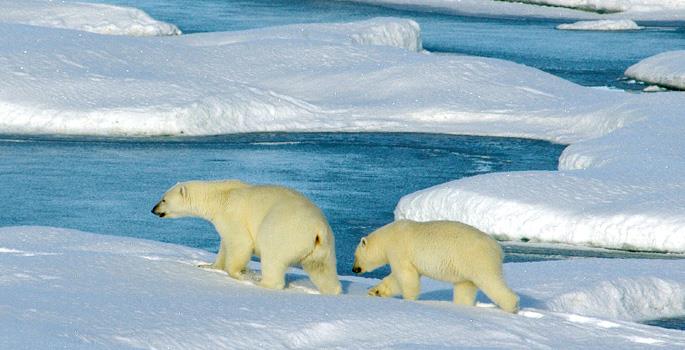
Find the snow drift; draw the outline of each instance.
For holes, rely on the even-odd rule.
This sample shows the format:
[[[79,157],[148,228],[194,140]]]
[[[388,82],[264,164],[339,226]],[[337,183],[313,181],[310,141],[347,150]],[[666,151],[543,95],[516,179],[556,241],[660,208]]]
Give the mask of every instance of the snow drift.
[[[645,20],[656,22],[685,21],[685,3],[679,0],[525,0],[383,0],[348,0],[350,1],[399,8],[405,8],[450,14],[482,16],[526,18],[534,17],[541,18],[588,20],[611,19],[622,19]]]
[[[8,0],[0,0],[0,22],[28,24],[38,26],[57,28],[73,29],[102,34],[117,35],[146,36],[180,35],[181,31],[174,25],[155,20],[139,9],[101,4],[95,4],[65,1],[39,0],[24,0],[20,1]]]
[[[505,264],[505,273],[514,290],[521,295],[523,310],[516,316],[495,309],[481,296],[480,307],[459,307],[451,303],[451,285],[425,280],[419,302],[369,297],[365,291],[379,280],[343,276],[344,296],[320,296],[301,270],[291,269],[288,275],[288,289],[280,291],[267,290],[253,285],[257,276],[252,275],[245,281],[237,281],[220,272],[196,268],[197,263],[212,262],[215,256],[205,251],[145,240],[91,234],[72,230],[40,227],[9,227],[0,229],[0,335],[0,347],[10,349],[82,348],[93,349],[132,349],[145,348],[190,349],[239,348],[243,349],[284,348],[457,348],[469,347],[513,349],[586,348],[642,349],[647,343],[675,349],[685,346],[684,332],[642,325],[624,320],[611,318],[612,312],[596,318],[575,313],[574,303],[558,303],[570,293],[577,291],[606,302],[594,304],[606,313],[610,308],[637,309],[650,303],[636,298],[623,298],[621,294],[595,295],[593,286],[637,274],[645,279],[623,284],[647,291],[651,287],[644,282],[670,273],[671,283],[682,288],[685,283],[685,261],[615,260],[595,259],[538,263]],[[667,297],[662,303],[674,302]]]
[[[0,120],[0,130],[7,133],[40,133],[143,136],[148,135],[202,135],[254,131],[420,131],[536,137],[562,142],[569,142],[602,135],[636,118],[635,113],[604,113],[625,100],[622,96],[581,87],[537,70],[501,60],[461,56],[434,55],[412,52],[420,49],[419,28],[413,20],[375,19],[369,21],[339,25],[298,25],[239,32],[187,35],[171,38],[146,38],[116,37],[11,24],[0,24],[6,35],[0,38],[0,53],[9,63],[0,67],[0,112],[10,117]]]
[[[671,10],[680,10],[685,9],[685,3],[679,0],[516,0],[517,2],[541,5],[556,6],[590,11],[603,12],[626,12],[630,11],[643,12],[649,12]]]
[[[685,49],[678,51],[671,51],[662,53],[645,59],[628,68],[625,73],[626,76],[639,80],[658,85],[675,89],[685,90]]]
[[[596,21],[580,21],[568,24],[560,24],[555,28],[562,30],[577,30],[600,31],[615,31],[638,30],[643,28],[639,26],[632,20],[598,20]]]

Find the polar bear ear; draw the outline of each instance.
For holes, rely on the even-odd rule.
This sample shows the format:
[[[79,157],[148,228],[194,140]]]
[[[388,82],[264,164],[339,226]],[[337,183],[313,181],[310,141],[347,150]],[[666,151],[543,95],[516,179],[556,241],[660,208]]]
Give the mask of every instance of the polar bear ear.
[[[366,247],[367,243],[366,237],[363,237],[361,240],[361,245],[362,247]]]
[[[181,195],[183,198],[187,198],[187,190],[185,186],[180,186],[179,190]]]

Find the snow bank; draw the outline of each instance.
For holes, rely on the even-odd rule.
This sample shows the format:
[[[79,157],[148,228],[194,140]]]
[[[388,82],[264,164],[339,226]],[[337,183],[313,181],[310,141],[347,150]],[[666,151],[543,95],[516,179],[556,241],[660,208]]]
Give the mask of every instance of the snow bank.
[[[0,0],[0,22],[11,23],[19,23],[45,27],[72,29],[102,34],[116,35],[149,36],[177,35],[181,34],[180,30],[174,25],[155,20],[144,12],[135,8],[98,4],[62,1],[42,0]]]
[[[394,47],[399,46],[413,51],[420,48],[417,23],[407,20],[376,19],[348,25],[299,25],[248,31],[189,35],[172,38],[145,38],[115,37],[10,24],[0,24],[6,35],[0,38],[0,52],[8,61],[0,70],[0,112],[10,117],[0,120],[0,131],[8,133],[43,133],[113,135],[201,135],[253,131],[306,130],[357,131],[425,131],[536,137],[564,142],[600,136],[636,118],[633,113],[610,114],[603,112],[624,99],[610,92],[587,89],[531,68],[501,60],[463,56],[428,55]]]
[[[321,42],[336,44],[374,45],[395,47],[417,52],[422,52],[421,32],[419,24],[412,20],[402,20],[395,18],[376,18],[372,20],[347,23],[299,24],[227,33],[220,32],[202,33],[185,36],[178,40],[192,46],[217,46],[259,41],[276,40],[283,40]]]
[[[96,235],[72,230],[37,227],[0,228],[0,294],[0,347],[11,349],[79,348],[98,349],[160,348],[181,349],[239,348],[243,349],[318,348],[496,348],[547,349],[552,348],[641,349],[647,344],[676,349],[685,346],[685,336],[682,332],[643,325],[607,317],[593,317],[567,312],[565,306],[556,301],[571,293],[589,292],[607,282],[637,278],[632,286],[669,275],[670,281],[681,288],[685,285],[685,261],[615,260],[588,259],[539,263],[505,264],[505,272],[514,290],[521,295],[523,311],[515,316],[496,309],[481,295],[480,308],[460,307],[451,304],[451,285],[424,280],[419,302],[367,297],[365,291],[379,280],[343,276],[344,296],[319,296],[299,269],[291,269],[288,276],[288,289],[284,291],[265,290],[254,285],[255,275],[241,282],[228,278],[224,273],[196,268],[196,264],[213,260],[214,256],[204,251],[179,246],[128,238]],[[635,309],[651,302],[609,293],[604,302],[595,304],[602,310],[617,307]],[[679,295],[665,295],[664,305]],[[674,309],[669,308],[655,314],[670,314]]]
[[[685,20],[685,2],[678,0],[528,0],[368,0],[347,0],[349,1],[398,8],[405,8],[450,14],[481,16],[525,18],[530,17],[540,18],[589,20],[608,19],[623,19],[644,20],[659,22],[681,21]]]
[[[448,219],[466,222],[503,239],[559,242],[622,249],[681,252],[685,251],[685,192],[680,175],[685,169],[681,151],[683,145],[681,136],[685,130],[681,112],[683,95],[678,93],[640,95],[645,104],[653,105],[653,112],[642,112],[648,119],[627,125],[603,137],[572,144],[562,153],[558,172],[525,172],[494,174],[457,180],[402,197],[395,210],[395,217],[419,220]]]
[[[558,25],[556,28],[562,30],[578,30],[601,31],[615,31],[636,30],[643,29],[639,26],[632,20],[598,20],[596,21],[579,21],[574,23]]]
[[[541,5],[556,6],[571,8],[589,11],[604,12],[626,12],[630,11],[643,12],[647,12],[671,10],[680,10],[685,9],[685,3],[680,0],[516,0],[517,2]]]
[[[551,310],[555,310],[603,318],[616,319],[625,319],[646,320],[658,318],[682,316],[685,312],[685,285],[679,282],[652,277],[644,278],[619,278],[615,280],[601,282],[589,289],[569,292],[556,297],[549,301],[547,305]]]
[[[671,51],[662,53],[645,59],[628,68],[625,73],[626,76],[642,81],[674,89],[685,90],[685,49],[678,51]]]

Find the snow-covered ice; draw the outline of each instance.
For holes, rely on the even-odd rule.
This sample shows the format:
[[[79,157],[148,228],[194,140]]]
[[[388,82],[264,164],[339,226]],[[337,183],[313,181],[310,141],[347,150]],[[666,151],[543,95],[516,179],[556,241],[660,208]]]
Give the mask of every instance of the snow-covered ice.
[[[665,11],[670,10],[680,10],[685,9],[685,2],[678,0],[516,0],[517,2],[541,5],[555,6],[601,12],[627,12],[631,11],[642,12]]]
[[[662,86],[681,90],[685,90],[685,50],[666,52],[647,58],[633,65],[626,70],[625,75],[635,79]]]
[[[521,297],[522,311],[515,316],[498,310],[481,294],[479,307],[461,307],[451,304],[451,286],[425,279],[419,302],[367,297],[365,291],[379,280],[343,276],[344,294],[339,296],[320,296],[299,269],[290,269],[288,290],[282,291],[265,290],[253,284],[258,271],[246,281],[236,281],[219,272],[197,268],[197,264],[214,260],[213,254],[196,249],[137,239],[98,235],[65,229],[38,227],[10,227],[0,229],[0,347],[8,349],[127,349],[131,348],[198,349],[233,348],[247,349],[310,348],[459,348],[463,347],[521,349],[578,348],[644,349],[647,343],[667,350],[685,347],[685,333],[634,323],[635,319],[654,318],[683,312],[683,293],[685,286],[685,260],[613,260],[589,259],[536,263],[505,264],[505,274],[512,287]]]
[[[157,21],[141,10],[127,7],[66,1],[40,0],[0,0],[0,22],[29,24],[39,26],[80,30],[102,34],[144,36],[177,35],[181,34],[180,30],[174,25],[168,23]]]
[[[632,20],[597,20],[595,21],[579,21],[574,23],[564,24],[560,24],[555,28],[562,30],[577,30],[600,31],[615,31],[638,30],[643,28],[639,26]]]
[[[608,113],[618,106],[637,102],[638,98],[585,88],[534,69],[502,60],[464,56],[435,55],[413,52],[420,48],[418,25],[411,20],[375,19],[351,24],[321,25],[296,25],[239,32],[198,34],[159,38],[115,37],[13,24],[1,24],[0,53],[5,62],[0,68],[0,113],[11,117],[0,120],[0,131],[7,133],[34,133],[112,135],[201,135],[253,131],[423,131],[541,138],[561,142],[570,142],[600,136],[643,116],[629,109]]]
[[[457,180],[402,197],[395,210],[396,218],[406,218],[418,220],[445,219],[463,221],[504,239],[525,239],[626,249],[681,252],[685,251],[685,186],[680,175],[685,171],[685,163],[682,152],[685,127],[682,117],[682,93],[642,94],[645,101],[657,102],[651,112],[643,112],[644,120],[626,125],[605,136],[572,144],[562,153],[558,172],[525,172],[492,174]]]
[[[623,19],[644,20],[654,22],[685,21],[685,2],[678,0],[538,0],[348,0],[348,1],[399,8],[423,9],[435,12],[463,15],[526,18],[534,17],[539,18],[590,20],[607,19]]]

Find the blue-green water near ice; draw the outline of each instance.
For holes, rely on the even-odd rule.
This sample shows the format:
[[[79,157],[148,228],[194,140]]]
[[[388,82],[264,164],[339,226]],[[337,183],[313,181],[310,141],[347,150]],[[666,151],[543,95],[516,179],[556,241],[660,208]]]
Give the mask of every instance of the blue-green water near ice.
[[[421,25],[424,47],[429,51],[473,55],[505,59],[540,69],[582,85],[595,86],[609,86],[627,89],[639,89],[645,87],[639,84],[632,84],[623,79],[623,72],[631,65],[646,57],[670,50],[685,49],[685,26],[681,23],[662,23],[658,27],[643,23],[647,28],[640,31],[618,32],[562,31],[554,29],[561,20],[535,19],[487,18],[450,15],[407,9],[395,9],[340,1],[322,0],[142,0],[97,0],[103,2],[133,6],[145,10],[155,18],[176,24],[185,33],[241,30],[287,24],[319,22],[341,22],[367,19],[380,16],[408,18],[414,19]]]
[[[518,139],[401,133],[258,133],[197,138],[114,139],[55,137],[3,137],[0,142],[0,191],[3,195],[3,209],[0,213],[0,226],[19,225],[42,225],[73,228],[100,233],[130,236],[180,244],[215,251],[218,247],[218,237],[211,225],[199,219],[162,220],[151,214],[150,210],[166,190],[177,182],[195,179],[219,179],[236,178],[252,183],[282,184],[300,190],[324,210],[336,235],[340,273],[350,274],[354,249],[360,237],[393,219],[394,206],[402,195],[454,179],[488,172],[539,169],[554,169],[563,146],[540,141]],[[534,260],[551,258],[548,251],[522,251],[518,250],[508,256],[508,260]]]
[[[91,232],[143,238],[217,251],[219,239],[211,225],[199,219],[159,219],[149,211],[166,190],[177,182],[195,179],[219,179],[236,178],[249,182],[287,185],[301,191],[323,209],[336,235],[338,266],[341,274],[350,274],[354,248],[362,236],[393,219],[393,210],[400,197],[409,193],[458,178],[491,172],[533,170],[554,170],[564,145],[525,139],[403,133],[257,133],[197,138],[114,139],[71,137],[0,137],[0,189],[3,205],[0,214],[0,226],[23,225],[40,225],[73,228]],[[659,254],[642,254],[604,250],[575,249],[529,244],[505,244],[506,261],[529,261],[559,259],[576,256],[631,257],[651,257]],[[381,277],[388,270],[381,270],[372,276]]]

